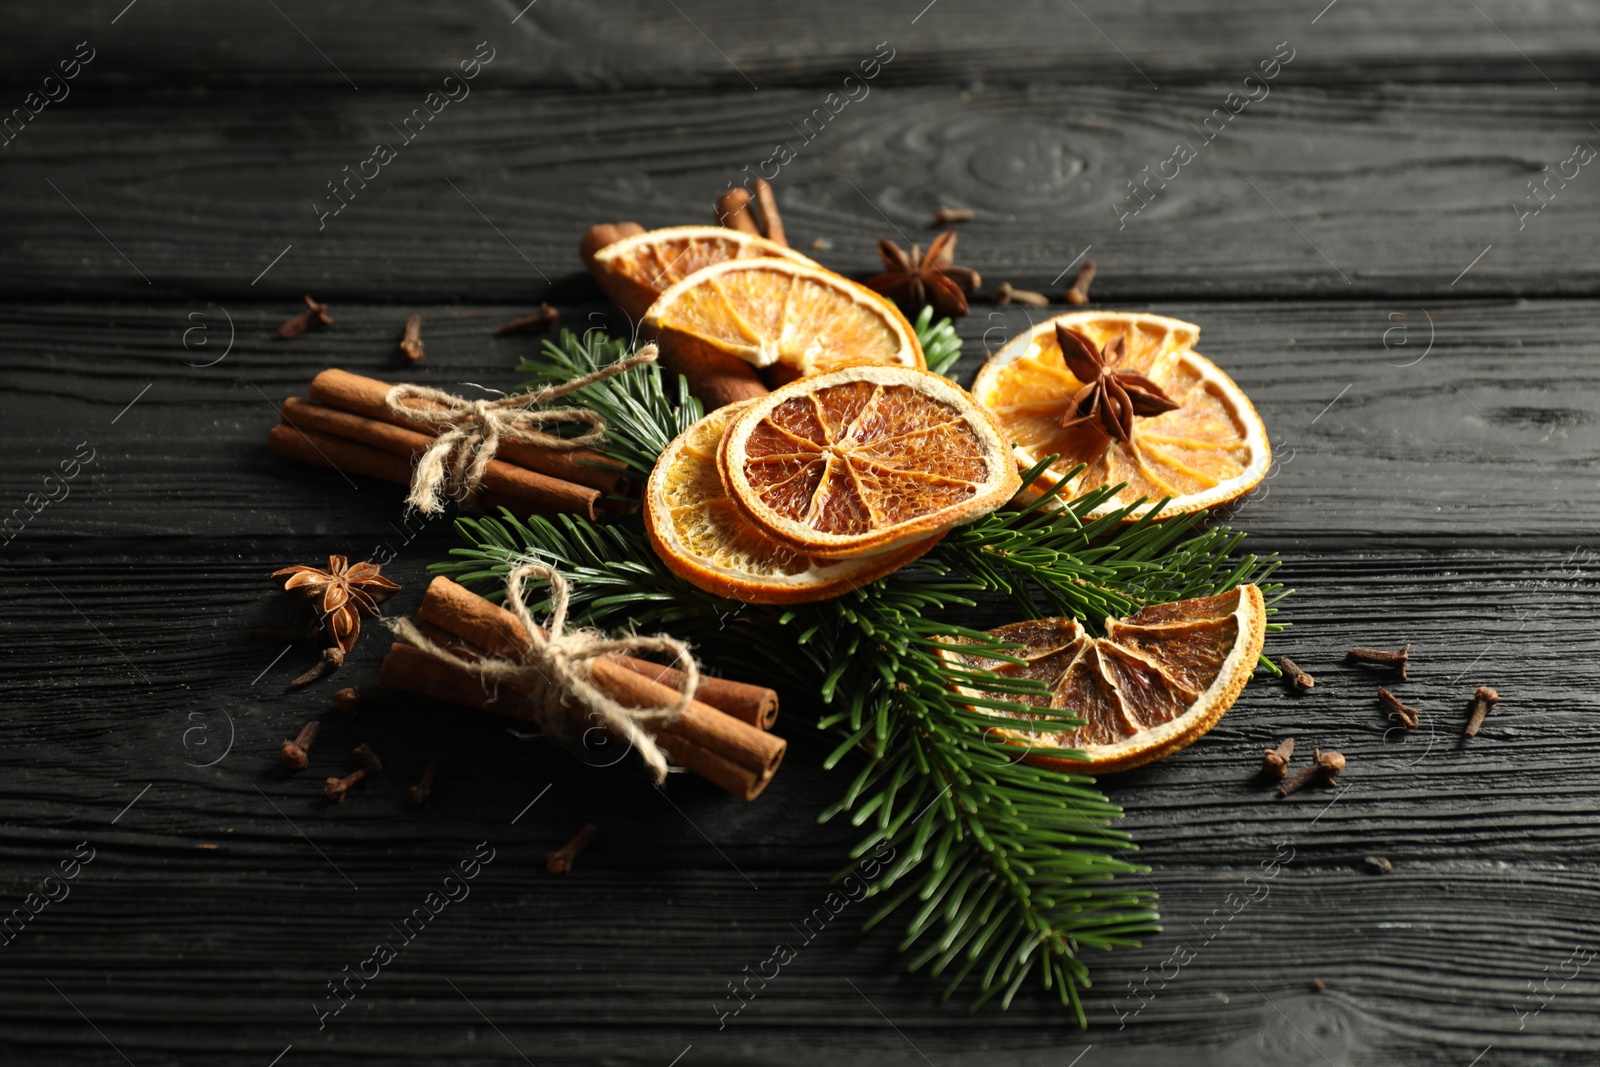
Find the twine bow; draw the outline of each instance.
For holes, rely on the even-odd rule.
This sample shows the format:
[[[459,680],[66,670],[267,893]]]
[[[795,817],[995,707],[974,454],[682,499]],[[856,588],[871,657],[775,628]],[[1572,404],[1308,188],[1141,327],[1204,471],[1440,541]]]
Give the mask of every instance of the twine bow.
[[[426,515],[442,511],[444,497],[474,506],[484,475],[503,437],[556,450],[572,450],[597,444],[604,436],[607,426],[602,416],[587,407],[539,408],[544,404],[658,358],[656,345],[648,344],[637,353],[591,373],[533,391],[490,400],[471,401],[440,389],[410,384],[395,385],[386,395],[386,407],[401,421],[423,422],[438,429],[437,439],[417,461],[408,502]],[[564,437],[545,432],[539,427],[556,423],[586,424],[589,428],[579,436]],[[404,401],[420,398],[437,406],[411,406]]]
[[[546,734],[567,737],[570,706],[583,705],[598,724],[626,741],[642,758],[657,785],[663,784],[669,769],[665,755],[645,726],[669,724],[689,707],[699,683],[699,667],[685,642],[664,635],[611,638],[594,629],[564,630],[570,594],[566,581],[553,567],[529,562],[513,569],[507,578],[505,603],[529,634],[520,660],[487,657],[469,662],[427,638],[408,617],[386,621],[398,636],[433,658],[479,677],[486,689],[505,683],[528,697],[535,714],[535,721]],[[610,654],[650,652],[673,653],[686,677],[681,697],[673,706],[638,708],[621,704],[594,685],[588,663],[593,659]],[[542,575],[549,583],[552,608],[547,631],[537,626],[522,599],[522,583],[530,575]]]

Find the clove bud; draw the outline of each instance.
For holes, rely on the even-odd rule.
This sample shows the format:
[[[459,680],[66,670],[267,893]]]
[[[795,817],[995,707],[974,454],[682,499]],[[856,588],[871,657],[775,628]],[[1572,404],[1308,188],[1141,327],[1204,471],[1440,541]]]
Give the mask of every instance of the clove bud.
[[[1311,765],[1297,772],[1280,786],[1278,796],[1285,797],[1299,790],[1314,781],[1319,781],[1328,786],[1337,785],[1337,776],[1344,771],[1346,761],[1342,754],[1335,751],[1324,752],[1320,750],[1314,750],[1314,760]]]
[[[1377,694],[1380,703],[1391,718],[1397,721],[1409,729],[1415,729],[1419,724],[1420,720],[1418,711],[1402,703],[1395,695],[1385,688],[1380,687]]]
[[[1364,648],[1352,648],[1347,651],[1346,658],[1349,662],[1370,664],[1398,668],[1400,679],[1408,680],[1407,672],[1411,643],[1407,642],[1398,650],[1393,652]]]
[[[1462,736],[1470,738],[1477,735],[1489,711],[1500,699],[1496,690],[1487,686],[1480,686],[1476,691],[1471,707],[1471,716]]]
[[[596,824],[588,823],[561,849],[547,852],[546,869],[549,874],[562,874],[570,871],[574,859],[587,845],[597,833]]]
[[[1295,689],[1302,690],[1308,690],[1314,687],[1315,683],[1314,678],[1303,670],[1289,656],[1279,656],[1278,663],[1286,678]]]
[[[281,751],[281,761],[284,767],[297,770],[305,768],[308,763],[308,750],[320,729],[320,720],[312,720],[305,725],[294,740],[284,740]]]
[[[287,320],[278,327],[277,336],[281,339],[291,339],[305,333],[313,324],[332,325],[333,321],[327,310],[327,305],[316,301],[309,294],[304,297],[307,310]]]
[[[1286,776],[1288,763],[1294,750],[1294,737],[1287,737],[1276,748],[1264,750],[1263,762],[1260,774],[1267,778],[1281,779]]]

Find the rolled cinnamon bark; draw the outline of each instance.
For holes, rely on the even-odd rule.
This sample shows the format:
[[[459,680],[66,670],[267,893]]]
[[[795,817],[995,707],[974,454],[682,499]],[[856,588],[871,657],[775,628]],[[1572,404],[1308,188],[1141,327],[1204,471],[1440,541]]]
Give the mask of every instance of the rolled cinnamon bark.
[[[718,225],[752,234],[760,235],[760,229],[750,206],[752,202],[751,194],[745,188],[736,186],[725,191],[717,198],[715,208]]]
[[[687,381],[690,392],[703,402],[707,410],[765,395],[770,391],[751,365],[731,354],[716,348],[696,337],[671,329],[656,328],[647,318],[640,329],[659,345],[659,361],[669,375],[680,375]]]
[[[368,474],[409,486],[411,479],[411,460],[432,445],[434,438],[394,425],[329,408],[296,398],[288,398],[282,407],[283,424],[308,436],[331,463],[315,459],[309,461],[344,469],[344,465],[324,447],[322,439],[328,437],[389,454],[400,461],[400,465],[378,464],[363,457],[360,462],[373,469],[358,469],[359,473]],[[500,460],[491,460],[482,481],[484,491],[500,499],[513,501],[512,510],[530,509],[546,514],[554,512],[578,514],[592,521],[599,517],[602,495],[600,491],[523,469]],[[270,436],[268,447],[280,452]],[[342,445],[334,446],[338,450],[349,451]]]
[[[526,721],[537,721],[535,708],[525,695],[506,685],[491,696],[476,676],[438,660],[412,646],[395,641],[380,668],[379,681],[383,686]],[[646,729],[674,762],[742,800],[752,800],[762,792],[776,772],[786,747],[781,742],[774,755],[758,765],[749,760],[741,761],[700,743],[691,732],[672,732],[647,726]],[[569,720],[579,727],[588,723],[586,710],[576,704],[566,709]]]
[[[783,758],[787,743],[696,698],[675,720],[650,731],[656,736],[671,736],[741,768],[740,790],[728,790],[749,799],[760,792]],[[442,576],[432,581],[417,612],[418,621],[446,630],[493,656],[505,658],[519,657],[526,646],[527,633],[514,615]],[[589,661],[590,675],[597,687],[623,705],[637,707],[669,707],[676,704],[682,692],[654,681],[614,660],[605,658]],[[699,768],[686,761],[682,765],[698,772]]]
[[[777,693],[772,689],[727,679],[701,674],[694,698],[763,730],[770,730],[778,718],[779,702]],[[619,663],[631,670],[681,693],[687,679],[681,670],[646,660],[621,655],[612,657]]]
[[[617,461],[593,449],[558,450],[502,437],[496,456],[507,463],[541,474],[616,495],[628,493],[632,484]],[[436,437],[437,428],[419,420],[410,420],[392,413],[385,402],[392,384],[334,368],[319,373],[310,384],[310,398],[319,404],[372,419],[401,426],[418,433]],[[406,406],[424,410],[439,410],[440,404],[420,398],[405,400]]]
[[[282,457],[348,474],[358,474],[408,486],[411,475],[410,461],[403,457],[335,435],[305,431],[281,422],[269,432],[268,450]],[[533,506],[524,499],[486,490],[479,498],[486,508],[508,507],[515,512]]]

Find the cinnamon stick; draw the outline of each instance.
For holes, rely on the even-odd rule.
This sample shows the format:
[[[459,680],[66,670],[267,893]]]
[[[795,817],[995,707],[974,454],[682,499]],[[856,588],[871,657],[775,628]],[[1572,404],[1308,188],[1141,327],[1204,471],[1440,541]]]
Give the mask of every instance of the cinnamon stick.
[[[401,427],[295,398],[287,398],[282,407],[283,424],[313,436],[320,448],[323,436],[379,450],[401,459],[399,468],[386,464],[382,470],[357,470],[407,486],[411,480],[411,459],[430,447],[434,438]],[[484,490],[542,513],[559,512],[578,514],[592,521],[600,515],[602,495],[599,490],[553,478],[496,459],[489,462],[482,482]],[[324,447],[325,458],[341,470],[346,467]]]
[[[510,687],[502,686],[494,696],[486,692],[481,681],[472,674],[442,662],[409,645],[395,641],[380,668],[379,681],[384,686],[525,721],[537,721],[536,709],[525,695]],[[736,759],[697,741],[691,731],[645,728],[674,762],[742,800],[752,800],[762,792],[775,773],[787,746],[779,738],[775,754],[761,762]],[[586,710],[576,705],[566,708],[569,719],[577,726],[588,725]]]
[[[523,469],[616,495],[629,492],[630,483],[617,460],[591,449],[559,450],[502,438],[497,451],[498,458]],[[392,384],[335,368],[321,372],[312,381],[309,392],[311,401],[370,419],[398,425],[422,434],[436,435],[438,429],[425,422],[397,417],[388,408],[386,398]],[[423,410],[437,410],[440,405],[422,398],[412,398],[405,401],[406,406]]]
[[[762,790],[786,752],[786,742],[697,699],[674,720],[652,733],[677,738],[689,748],[716,755],[717,761],[700,760],[700,767],[686,759],[679,761],[698,774],[703,766],[722,778],[707,778],[728,789],[725,763],[739,767],[741,790],[728,790],[749,799]],[[487,601],[441,575],[433,579],[416,614],[417,621],[439,627],[496,657],[517,657],[526,646],[527,635],[520,621],[510,612]],[[590,661],[589,668],[594,684],[621,704],[637,707],[672,706],[682,693],[632,670],[613,659],[603,658]]]
[[[715,207],[718,225],[747,233],[759,235],[760,230],[751,207],[752,197],[748,190],[741,187],[732,187],[723,192],[717,199]]]
[[[771,689],[728,679],[701,674],[695,693],[696,699],[763,730],[770,730],[778,718],[779,702],[777,693]],[[676,668],[637,658],[619,655],[612,657],[627,668],[682,693],[686,680],[685,673]]]
[[[659,291],[634,280],[619,272],[603,269],[596,263],[595,254],[604,248],[622,239],[646,232],[637,222],[598,223],[587,230],[580,241],[580,256],[586,267],[607,297],[617,304],[634,321],[640,319],[659,295]]]
[[[729,404],[764,396],[769,390],[752,366],[736,356],[716,348],[696,337],[670,329],[660,329],[647,318],[642,327],[659,344],[659,361],[668,375],[680,375],[686,379],[690,392],[702,401],[708,411]]]

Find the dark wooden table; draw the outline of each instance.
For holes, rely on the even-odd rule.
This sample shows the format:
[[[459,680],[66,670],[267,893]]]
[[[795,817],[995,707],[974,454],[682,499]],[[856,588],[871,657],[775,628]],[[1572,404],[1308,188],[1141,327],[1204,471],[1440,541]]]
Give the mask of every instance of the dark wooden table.
[[[1545,0],[1047,3],[740,4],[693,0],[390,2],[100,0],[9,6],[0,33],[0,284],[0,512],[16,518],[3,539],[0,914],[16,914],[0,948],[0,1060],[7,1064],[679,1063],[1188,1064],[1590,1064],[1600,1061],[1599,673],[1594,622],[1600,435],[1600,169],[1586,160],[1600,143],[1600,8]],[[975,208],[959,250],[988,279],[1055,295],[1077,257],[1097,260],[1096,305],[1155,311],[1202,324],[1202,347],[1257,400],[1279,455],[1269,481],[1232,519],[1296,589],[1268,650],[1295,655],[1320,681],[1299,699],[1263,675],[1209,737],[1177,757],[1106,784],[1150,863],[1167,930],[1140,949],[1094,958],[1087,1033],[1031,989],[1006,1013],[939,1003],[936,983],[900,972],[893,925],[862,936],[856,914],[833,924],[722,1030],[713,1005],[822,899],[855,835],[814,818],[842,788],[801,700],[785,706],[790,756],[770,791],[748,806],[680,780],[665,794],[507,733],[487,716],[424,705],[330,720],[309,774],[276,769],[277,742],[326,708],[328,686],[285,691],[308,657],[243,635],[289,617],[265,579],[280,564],[392,548],[404,607],[456,539],[444,521],[407,529],[395,487],[287,466],[264,451],[273,406],[329,365],[437,383],[507,384],[534,340],[492,337],[492,326],[549,299],[578,323],[604,307],[577,267],[577,236],[595,220],[707,221],[714,195],[782,144],[791,150],[775,181],[795,243],[841,271],[870,273],[876,236],[926,244],[940,202]],[[1278,803],[1247,779],[1263,745],[1285,734],[1345,751],[1352,766],[1337,802]],[[493,856],[471,887],[333,1018],[326,993],[474,853]],[[1418,734],[1386,733],[1367,677],[1338,663],[1347,645],[1414,643]],[[315,784],[364,739],[392,768],[343,807],[324,802]],[[1030,314],[981,304],[962,324],[968,373]],[[307,291],[332,303],[336,326],[284,344],[270,336]],[[544,875],[543,855],[589,819],[603,830],[570,877]],[[335,215],[328,185],[357,170],[382,140],[397,152]],[[1483,682],[1505,697],[1480,738],[1459,740],[1465,700]],[[409,313],[427,315],[427,362],[402,373],[394,343]],[[475,54],[470,94],[398,129]],[[432,808],[412,811],[404,787],[435,757],[447,767]],[[340,681],[372,681],[384,642],[370,634]],[[1242,877],[1289,855],[1264,895],[1238,908]]]

